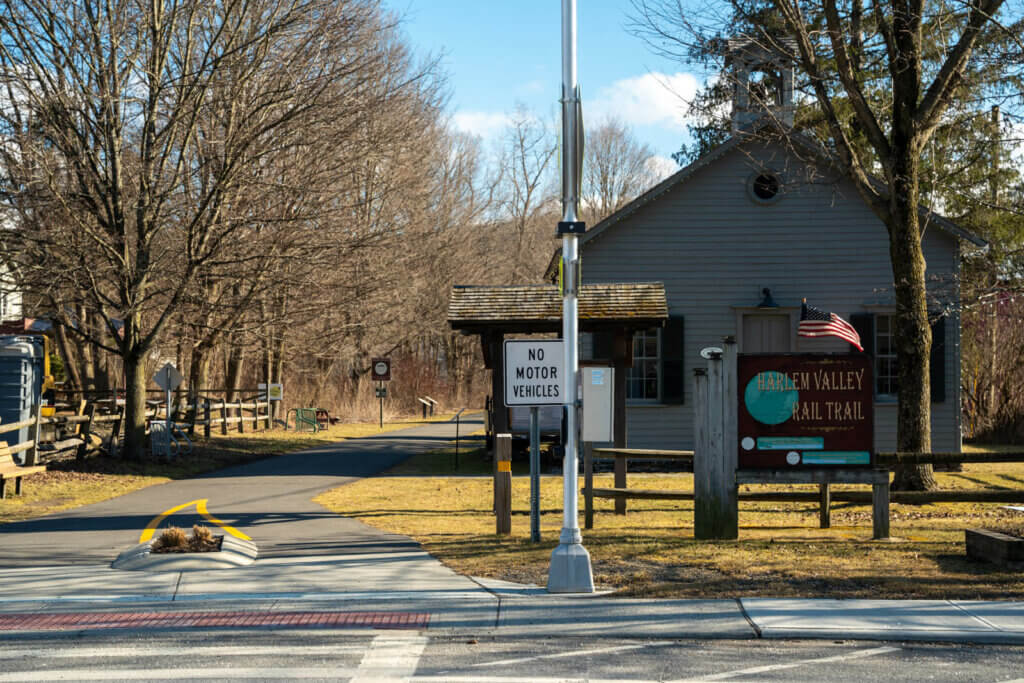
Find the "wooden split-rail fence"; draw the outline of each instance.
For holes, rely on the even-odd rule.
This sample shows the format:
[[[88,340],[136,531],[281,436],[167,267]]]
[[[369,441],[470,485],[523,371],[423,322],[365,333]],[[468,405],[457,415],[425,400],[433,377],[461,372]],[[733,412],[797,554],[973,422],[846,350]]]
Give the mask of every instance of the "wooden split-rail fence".
[[[873,491],[831,490],[832,481],[811,481],[807,472],[793,470],[796,475],[803,474],[806,481],[779,479],[766,482],[764,473],[749,475],[740,469],[736,473],[736,484],[760,483],[808,483],[818,485],[819,491],[738,491],[737,499],[749,501],[819,502],[819,527],[830,528],[831,502],[873,503],[875,537],[884,538],[889,536],[889,503],[917,504],[957,502],[1024,503],[1024,489],[912,491],[889,491],[890,471],[898,465],[1024,462],[1024,452],[1007,453],[877,453],[875,469],[856,470],[860,474],[859,481],[841,482],[873,485]],[[595,448],[590,444],[584,444],[584,525],[588,530],[594,526],[594,498],[610,498],[615,500],[615,514],[626,514],[626,500],[632,499],[694,500],[694,491],[676,490],[630,489],[627,485],[627,467],[616,467],[613,488],[593,487],[594,460],[613,460],[624,464],[631,460],[650,460],[678,462],[692,465],[695,452],[617,448]]]
[[[125,409],[123,401],[107,399],[80,400],[75,408],[60,402],[58,408],[71,409],[74,413],[43,416],[39,406],[34,407],[30,418],[16,422],[0,424],[0,442],[8,442],[10,455],[25,454],[20,457],[23,465],[33,465],[51,457],[66,457],[71,450],[79,460],[92,451],[103,450],[112,455],[118,455],[125,421]],[[198,433],[208,439],[216,429],[222,435],[270,429],[272,425],[272,414],[267,401],[251,400],[228,401],[224,399],[201,397],[192,401],[171,402],[170,411],[176,428],[187,432],[191,439]],[[166,422],[169,408],[164,402],[147,401],[147,433],[152,422]],[[17,432],[27,428],[29,437],[22,441]]]

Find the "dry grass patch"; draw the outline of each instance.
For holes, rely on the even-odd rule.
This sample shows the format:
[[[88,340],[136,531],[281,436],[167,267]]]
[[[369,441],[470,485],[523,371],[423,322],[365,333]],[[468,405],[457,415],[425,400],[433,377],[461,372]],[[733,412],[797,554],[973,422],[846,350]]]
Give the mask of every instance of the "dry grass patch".
[[[884,598],[1024,599],[1024,576],[1019,572],[970,561],[964,556],[964,527],[991,527],[1018,519],[1022,514],[995,504],[892,505],[891,514],[892,541],[871,541],[871,507],[844,503],[833,504],[832,529],[819,529],[816,503],[741,502],[740,507],[740,539],[726,542],[694,541],[692,501],[630,500],[627,516],[615,516],[611,499],[598,499],[594,530],[584,531],[584,545],[591,554],[596,583],[626,596],[717,597],[787,596],[799,597]],[[360,519],[378,528],[413,537],[435,556],[460,573],[543,585],[561,526],[562,478],[555,476],[542,477],[542,544],[529,543],[528,477],[513,477],[513,526],[511,537],[495,536],[490,478],[396,477],[365,479],[321,495],[317,500],[339,514]],[[937,473],[942,488],[1020,488],[1024,481],[1024,464],[970,465],[962,473]],[[692,491],[691,474],[629,474],[630,487]],[[612,475],[596,475],[595,487],[612,487]],[[777,490],[781,487],[743,487]]]

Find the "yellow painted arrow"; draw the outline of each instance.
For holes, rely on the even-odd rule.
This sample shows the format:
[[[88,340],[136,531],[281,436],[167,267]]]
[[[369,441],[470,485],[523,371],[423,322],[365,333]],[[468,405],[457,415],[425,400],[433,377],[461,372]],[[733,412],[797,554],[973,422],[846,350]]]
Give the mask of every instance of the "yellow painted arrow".
[[[139,543],[145,543],[151,540],[162,521],[173,514],[189,507],[195,505],[197,512],[210,522],[218,526],[226,533],[243,540],[252,540],[250,537],[211,515],[208,511],[207,506],[208,499],[198,499],[170,508],[151,520],[140,536]]]

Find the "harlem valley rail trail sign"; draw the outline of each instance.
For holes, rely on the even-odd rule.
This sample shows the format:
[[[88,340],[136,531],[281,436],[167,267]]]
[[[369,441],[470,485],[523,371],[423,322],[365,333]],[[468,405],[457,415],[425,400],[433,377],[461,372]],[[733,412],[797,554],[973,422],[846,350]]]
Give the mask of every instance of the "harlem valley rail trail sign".
[[[505,406],[518,406],[562,405],[565,397],[564,347],[562,340],[505,340],[504,345],[504,366]]]
[[[873,459],[873,380],[870,357],[862,354],[753,354],[739,356],[737,366],[739,468],[806,468],[871,466]]]

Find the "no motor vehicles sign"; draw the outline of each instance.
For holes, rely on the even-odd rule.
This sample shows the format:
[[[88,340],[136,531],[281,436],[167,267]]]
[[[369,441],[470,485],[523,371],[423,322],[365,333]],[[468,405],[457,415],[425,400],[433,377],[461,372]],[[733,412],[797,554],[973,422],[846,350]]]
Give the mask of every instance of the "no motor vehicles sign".
[[[563,404],[565,396],[564,349],[562,340],[506,340],[504,344],[505,374],[505,404],[509,406],[522,405],[531,406]]]

